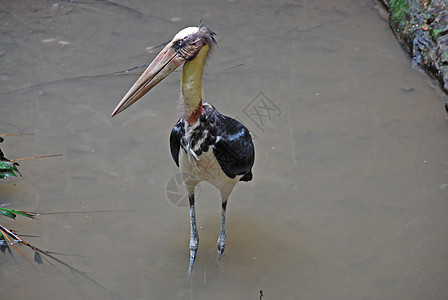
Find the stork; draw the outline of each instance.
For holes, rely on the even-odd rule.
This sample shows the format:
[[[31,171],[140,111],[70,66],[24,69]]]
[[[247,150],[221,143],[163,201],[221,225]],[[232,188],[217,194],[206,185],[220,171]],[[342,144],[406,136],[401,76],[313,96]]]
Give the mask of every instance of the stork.
[[[112,113],[112,117],[123,111],[142,97],[157,84],[183,63],[181,87],[181,117],[172,129],[170,137],[170,146],[172,158],[180,169],[188,194],[190,210],[190,269],[191,271],[198,249],[199,239],[196,221],[194,188],[200,182],[205,181],[210,183],[220,191],[222,203],[221,226],[220,233],[217,241],[218,255],[218,260],[224,251],[226,242],[225,224],[226,220],[226,210],[228,199],[235,185],[240,181],[250,181],[252,177],[252,167],[254,163],[254,147],[250,131],[243,125],[234,119],[219,113],[211,104],[202,101],[202,77],[204,64],[211,48],[215,45],[214,32],[201,24],[197,27],[189,27],[182,30],[165,46],[126,94]]]

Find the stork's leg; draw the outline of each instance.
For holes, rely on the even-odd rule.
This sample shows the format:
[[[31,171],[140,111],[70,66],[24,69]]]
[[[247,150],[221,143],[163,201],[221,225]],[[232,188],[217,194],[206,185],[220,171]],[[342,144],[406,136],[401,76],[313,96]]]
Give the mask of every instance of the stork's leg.
[[[194,195],[194,188],[192,191],[188,193],[189,200],[190,206],[190,223],[191,227],[190,236],[190,241],[189,245],[190,251],[190,264],[191,268],[194,261],[195,260],[199,242],[199,238],[197,229],[196,220],[195,207],[194,200],[195,202]]]
[[[227,201],[227,197],[225,200],[223,197],[222,206],[221,226],[220,234],[219,237],[217,241],[218,255],[218,260],[224,251],[226,240],[225,227],[226,211]]]

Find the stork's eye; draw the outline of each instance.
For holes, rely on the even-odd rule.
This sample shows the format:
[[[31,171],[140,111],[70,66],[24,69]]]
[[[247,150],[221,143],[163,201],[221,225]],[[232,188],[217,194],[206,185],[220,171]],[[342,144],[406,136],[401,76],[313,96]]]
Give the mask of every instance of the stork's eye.
[[[176,46],[181,47],[183,47],[185,44],[184,40],[179,40],[175,42]]]

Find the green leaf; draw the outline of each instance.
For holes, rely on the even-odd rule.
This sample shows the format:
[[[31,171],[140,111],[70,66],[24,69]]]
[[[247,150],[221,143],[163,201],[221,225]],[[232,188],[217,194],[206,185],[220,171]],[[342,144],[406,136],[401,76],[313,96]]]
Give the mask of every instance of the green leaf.
[[[13,171],[9,170],[0,170],[0,178],[2,179],[10,177],[17,177],[17,176]]]
[[[16,214],[20,215],[33,219],[36,214],[32,212],[28,212],[20,210],[17,210],[5,208],[0,208],[0,215],[2,215],[15,219],[16,215]]]
[[[6,211],[2,209],[0,209],[0,215],[3,215],[10,218],[15,219],[16,217],[16,215],[10,211]]]
[[[7,161],[0,161],[0,169],[4,169],[7,170],[13,168],[14,164],[13,162]]]
[[[4,179],[5,178],[12,177],[16,177],[18,176],[14,173],[17,172],[21,177],[21,175],[18,169],[17,168],[18,164],[16,162],[8,161],[0,161],[0,178]]]

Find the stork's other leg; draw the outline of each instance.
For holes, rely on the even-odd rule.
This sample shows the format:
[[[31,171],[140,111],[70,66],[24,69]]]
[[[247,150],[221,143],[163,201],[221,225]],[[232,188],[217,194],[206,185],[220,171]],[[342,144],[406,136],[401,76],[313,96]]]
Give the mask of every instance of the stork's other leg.
[[[225,228],[226,210],[227,202],[227,198],[224,198],[222,202],[222,209],[221,224],[221,228],[219,237],[217,241],[218,254],[218,258],[220,258],[220,257],[224,251],[225,247],[226,239]]]
[[[197,249],[198,249],[199,239],[196,222],[195,206],[194,201],[195,203],[194,194],[194,188],[192,191],[188,193],[190,208],[190,223],[191,227],[190,234],[190,241],[189,245],[190,251],[190,264],[191,266],[196,257]]]

